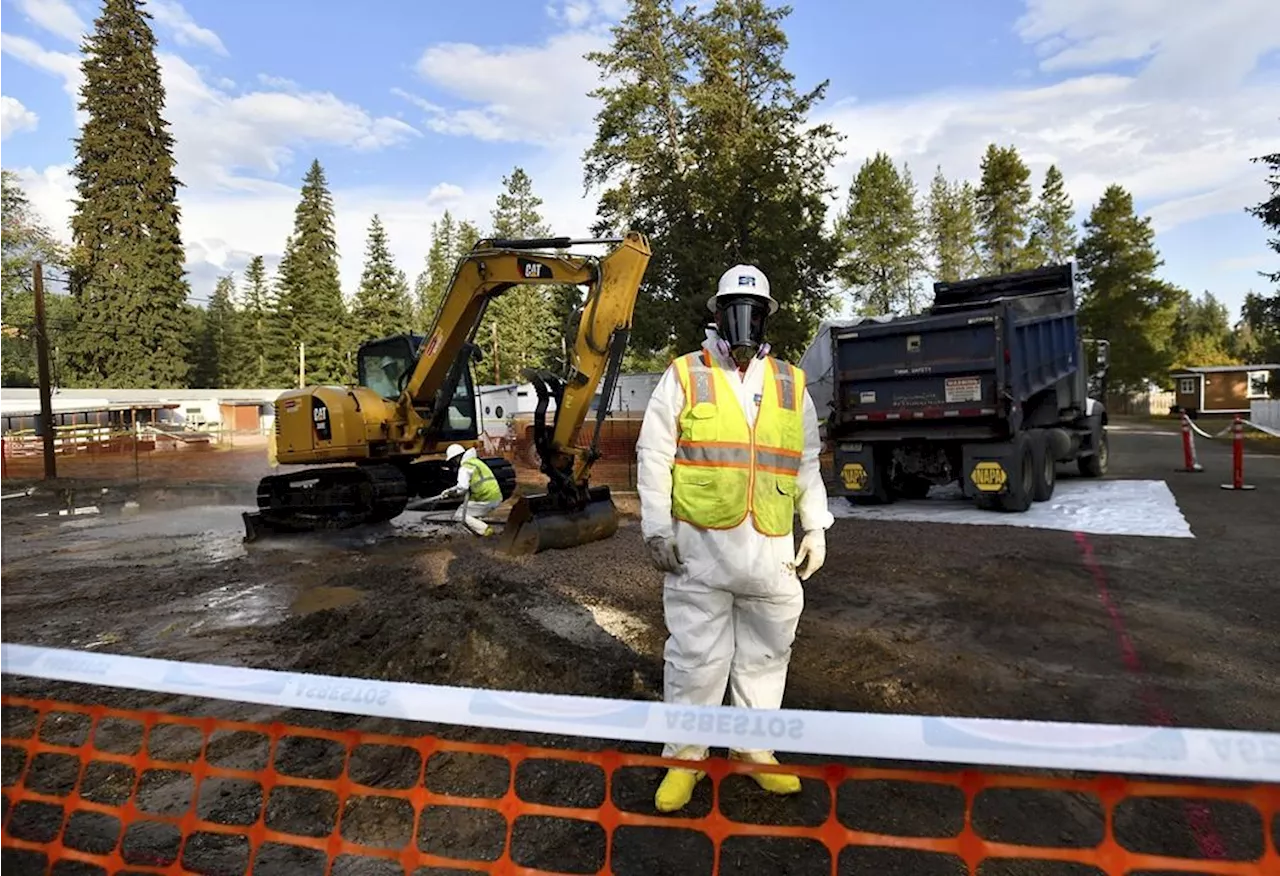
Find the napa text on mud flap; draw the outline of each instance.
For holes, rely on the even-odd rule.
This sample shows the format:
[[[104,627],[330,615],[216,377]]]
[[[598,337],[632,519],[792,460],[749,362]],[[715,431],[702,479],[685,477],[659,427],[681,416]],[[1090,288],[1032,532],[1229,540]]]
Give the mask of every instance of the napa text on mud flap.
[[[730,734],[741,737],[781,738],[800,739],[804,734],[804,721],[798,718],[786,719],[778,716],[717,714],[706,712],[684,712],[669,710],[666,714],[667,730],[711,734]]]
[[[295,696],[306,699],[339,702],[356,702],[368,705],[384,705],[389,698],[391,692],[389,688],[371,685],[351,684],[309,684],[300,681],[296,683]]]

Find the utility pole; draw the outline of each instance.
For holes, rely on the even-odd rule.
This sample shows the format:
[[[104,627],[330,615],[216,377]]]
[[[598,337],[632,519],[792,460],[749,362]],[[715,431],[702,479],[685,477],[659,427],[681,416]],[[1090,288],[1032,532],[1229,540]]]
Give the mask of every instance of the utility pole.
[[[46,480],[57,479],[51,396],[51,382],[48,352],[48,338],[43,285],[42,264],[39,260],[33,263],[33,281],[35,324],[35,340],[37,359],[40,406],[40,419],[43,442],[44,476]]]
[[[299,388],[304,388],[306,384],[305,381],[305,343],[300,342],[299,347],[298,374],[298,384]]]

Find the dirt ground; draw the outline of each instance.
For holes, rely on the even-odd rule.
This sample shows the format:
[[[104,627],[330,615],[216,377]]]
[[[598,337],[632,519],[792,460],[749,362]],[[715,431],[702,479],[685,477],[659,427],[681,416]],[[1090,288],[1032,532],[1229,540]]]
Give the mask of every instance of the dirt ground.
[[[617,496],[624,523],[613,540],[514,560],[478,540],[410,513],[381,528],[244,545],[240,511],[252,504],[252,481],[218,456],[218,486],[199,485],[191,467],[162,486],[77,479],[71,497],[38,493],[3,503],[3,639],[12,642],[392,680],[654,700],[661,699],[663,625],[660,574],[649,567],[639,535],[635,496]],[[1173,425],[1131,422],[1112,431],[1112,478],[1164,478],[1193,530],[1195,539],[1104,536],[1034,529],[841,519],[828,534],[828,564],[809,581],[784,704],[791,708],[1280,730],[1280,456],[1252,446],[1244,462],[1252,493],[1221,491],[1231,472],[1228,444],[1201,442],[1202,474],[1177,473],[1181,453]],[[512,734],[387,721],[48,683],[5,675],[5,693],[242,719],[491,742],[512,741]],[[1204,826],[1174,807],[1116,819],[1138,851],[1202,856]],[[615,873],[709,872],[709,849],[635,834],[616,837]],[[1079,801],[1053,812],[1011,803],[988,814],[989,822],[1014,833],[1039,819],[1043,842],[1096,841],[1098,813]],[[829,801],[820,782],[792,801],[763,802],[745,779],[727,781],[720,809],[781,824],[822,822]],[[725,847],[721,872],[782,873],[831,872],[823,850],[777,841],[766,850]],[[551,826],[524,832],[521,853],[541,866],[592,873],[601,863],[591,843]],[[1214,806],[1208,830],[1230,858],[1259,855],[1266,830],[1280,844],[1280,824],[1265,825]],[[604,781],[556,774],[530,780],[559,805],[597,805]],[[911,803],[891,794],[878,806],[898,813],[895,833],[935,830],[944,803]],[[631,811],[651,813],[656,772],[616,785],[614,802]],[[839,872],[919,872],[920,863],[840,856]],[[461,828],[450,853],[482,861],[494,837],[473,826]],[[656,747],[525,736],[537,745],[656,752]],[[57,516],[57,508],[95,504],[104,514]],[[709,807],[710,795],[703,782],[692,807]],[[117,513],[126,496],[141,503],[133,514]],[[1026,867],[1000,873],[1088,872]],[[778,752],[784,761],[822,762]]]

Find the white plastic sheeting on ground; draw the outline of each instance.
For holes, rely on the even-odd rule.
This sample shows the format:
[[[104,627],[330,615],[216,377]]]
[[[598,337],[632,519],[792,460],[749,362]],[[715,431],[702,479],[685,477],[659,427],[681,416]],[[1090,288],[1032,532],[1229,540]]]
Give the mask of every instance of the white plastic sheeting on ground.
[[[823,320],[814,339],[809,345],[798,364],[805,373],[808,390],[814,402],[819,420],[824,421],[830,415],[835,381],[831,333],[833,329],[848,328],[865,321],[884,322],[890,320],[889,316],[877,316]]]
[[[1083,532],[1097,534],[1195,538],[1166,482],[1161,480],[1118,480],[1086,481],[1058,481],[1053,497],[1049,501],[1035,503],[1024,514],[982,510],[961,495],[958,487],[934,488],[929,498],[922,500],[902,500],[886,505],[854,506],[842,497],[830,500],[831,512],[837,517],[887,521],[913,521],[960,524],[1013,526]]]

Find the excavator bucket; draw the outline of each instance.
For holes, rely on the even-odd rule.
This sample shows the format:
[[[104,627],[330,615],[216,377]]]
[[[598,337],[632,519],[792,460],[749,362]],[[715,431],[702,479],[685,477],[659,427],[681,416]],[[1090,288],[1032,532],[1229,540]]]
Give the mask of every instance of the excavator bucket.
[[[570,548],[611,537],[617,532],[618,518],[608,485],[589,488],[587,502],[580,509],[566,509],[549,494],[535,494],[520,498],[511,511],[499,542],[501,549],[510,554],[517,555],[535,554],[545,550]]]

